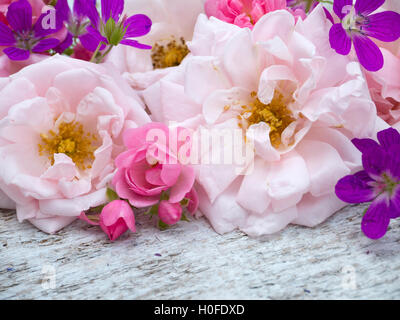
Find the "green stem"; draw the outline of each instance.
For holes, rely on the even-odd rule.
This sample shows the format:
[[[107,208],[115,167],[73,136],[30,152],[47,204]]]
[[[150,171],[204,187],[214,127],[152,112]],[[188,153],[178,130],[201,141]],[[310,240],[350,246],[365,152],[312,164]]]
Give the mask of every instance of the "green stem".
[[[91,60],[89,62],[95,63],[94,62],[95,60],[97,55],[99,52],[101,48],[101,47],[103,44],[101,41],[98,46],[92,56]]]
[[[110,52],[114,46],[112,45],[110,45],[106,52],[101,56],[99,58],[98,63],[101,63],[104,59]]]

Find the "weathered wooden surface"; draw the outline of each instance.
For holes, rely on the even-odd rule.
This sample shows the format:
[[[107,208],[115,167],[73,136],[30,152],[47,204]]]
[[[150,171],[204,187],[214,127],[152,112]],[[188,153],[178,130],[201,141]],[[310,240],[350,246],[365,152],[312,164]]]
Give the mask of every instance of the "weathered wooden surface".
[[[355,206],[344,209],[319,227],[312,229],[291,226],[279,234],[258,239],[251,239],[238,232],[221,236],[215,233],[204,219],[180,225],[167,231],[159,232],[145,220],[139,219],[138,234],[125,234],[120,242],[110,243],[100,230],[78,221],[58,234],[50,236],[40,232],[28,223],[19,224],[13,212],[0,212],[0,299],[164,299],[400,299],[400,221],[393,221],[386,237],[375,242],[362,236],[360,229],[361,215],[366,206]]]

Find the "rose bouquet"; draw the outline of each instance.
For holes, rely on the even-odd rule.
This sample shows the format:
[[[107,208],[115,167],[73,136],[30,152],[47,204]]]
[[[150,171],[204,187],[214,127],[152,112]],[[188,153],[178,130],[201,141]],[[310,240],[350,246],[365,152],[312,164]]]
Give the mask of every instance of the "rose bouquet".
[[[373,202],[362,219],[362,231],[375,240],[385,234],[390,221],[400,216],[400,65],[400,9],[395,1],[373,0],[336,0],[332,1],[292,0],[100,0],[49,1],[35,0],[2,0],[0,4],[0,208],[15,209],[19,221],[27,220],[44,232],[54,233],[78,219],[100,227],[113,242],[127,231],[136,232],[135,215],[148,215],[161,230],[193,217],[205,216],[219,234],[238,229],[251,236],[275,233],[292,224],[315,227],[348,203]]]

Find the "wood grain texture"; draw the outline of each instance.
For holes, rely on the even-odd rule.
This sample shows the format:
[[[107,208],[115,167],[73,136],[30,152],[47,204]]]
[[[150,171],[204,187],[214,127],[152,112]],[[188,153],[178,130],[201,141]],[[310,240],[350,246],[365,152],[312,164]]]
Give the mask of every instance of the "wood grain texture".
[[[215,233],[204,219],[182,224],[161,233],[144,218],[138,220],[138,233],[124,235],[120,241],[111,244],[100,230],[78,221],[56,235],[47,235],[37,230],[28,223],[18,224],[14,212],[0,212],[0,299],[207,299],[400,299],[400,221],[393,221],[386,236],[378,241],[372,241],[363,236],[360,230],[360,221],[365,205],[346,207],[323,224],[313,229],[291,226],[276,235],[254,239],[237,232],[221,236]],[[49,289],[43,286],[44,272],[50,267],[55,273],[55,289]]]

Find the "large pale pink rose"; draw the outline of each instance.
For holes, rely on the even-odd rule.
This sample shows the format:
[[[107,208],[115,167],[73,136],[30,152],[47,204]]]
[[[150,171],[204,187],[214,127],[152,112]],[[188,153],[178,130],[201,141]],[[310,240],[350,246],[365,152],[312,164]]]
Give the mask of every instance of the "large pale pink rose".
[[[106,202],[106,190],[115,170],[114,159],[123,149],[122,133],[125,129],[138,127],[149,122],[149,118],[140,99],[124,80],[113,71],[101,66],[63,56],[58,55],[29,66],[8,78],[0,78],[0,168],[0,189],[15,202],[19,221],[28,220],[43,231],[51,233],[55,232],[71,222],[83,211]],[[10,205],[4,195],[0,195],[1,207]]]
[[[188,53],[188,51],[185,41],[189,41],[192,39],[193,31],[198,15],[204,11],[204,7],[203,0],[125,0],[125,12],[128,16],[135,14],[145,14],[150,17],[153,23],[152,28],[150,33],[140,39],[144,43],[153,46],[153,50],[140,50],[126,46],[119,46],[113,49],[107,60],[115,65],[134,88],[141,89],[145,88],[163,77],[181,63]]]
[[[388,43],[386,42],[377,41],[377,42],[384,57],[384,65],[382,69],[377,72],[366,72],[366,76],[367,78],[371,96],[376,105],[379,116],[389,124],[400,130],[400,40],[397,41]],[[389,10],[400,12],[400,1],[396,0],[387,0],[380,11]]]
[[[41,54],[31,54],[30,58],[28,60],[20,61],[15,61],[11,60],[5,55],[0,55],[0,77],[7,77],[19,71],[25,67],[31,64],[36,63],[43,60],[48,58],[49,56]]]
[[[243,28],[201,15],[198,20],[192,42],[188,44],[192,54],[185,64],[142,92],[154,120],[194,129],[198,132],[203,129],[216,129],[238,131],[242,134],[241,140],[254,148],[255,156],[248,164],[248,171],[243,170],[240,176],[240,164],[207,164],[203,160],[213,152],[218,155],[237,148],[232,140],[219,145],[213,145],[200,154],[201,164],[196,167],[200,201],[200,209],[210,221],[216,231],[222,233],[231,231],[237,228],[252,236],[277,232],[291,223],[313,227],[320,223],[346,204],[337,199],[334,193],[334,186],[339,179],[360,167],[361,158],[359,152],[349,140],[355,137],[369,137],[386,124],[378,118],[359,64],[335,53],[330,47],[328,36],[331,25],[327,19],[322,7],[318,6],[306,20],[295,23],[295,18],[285,10],[276,11],[263,16],[252,29]]]

